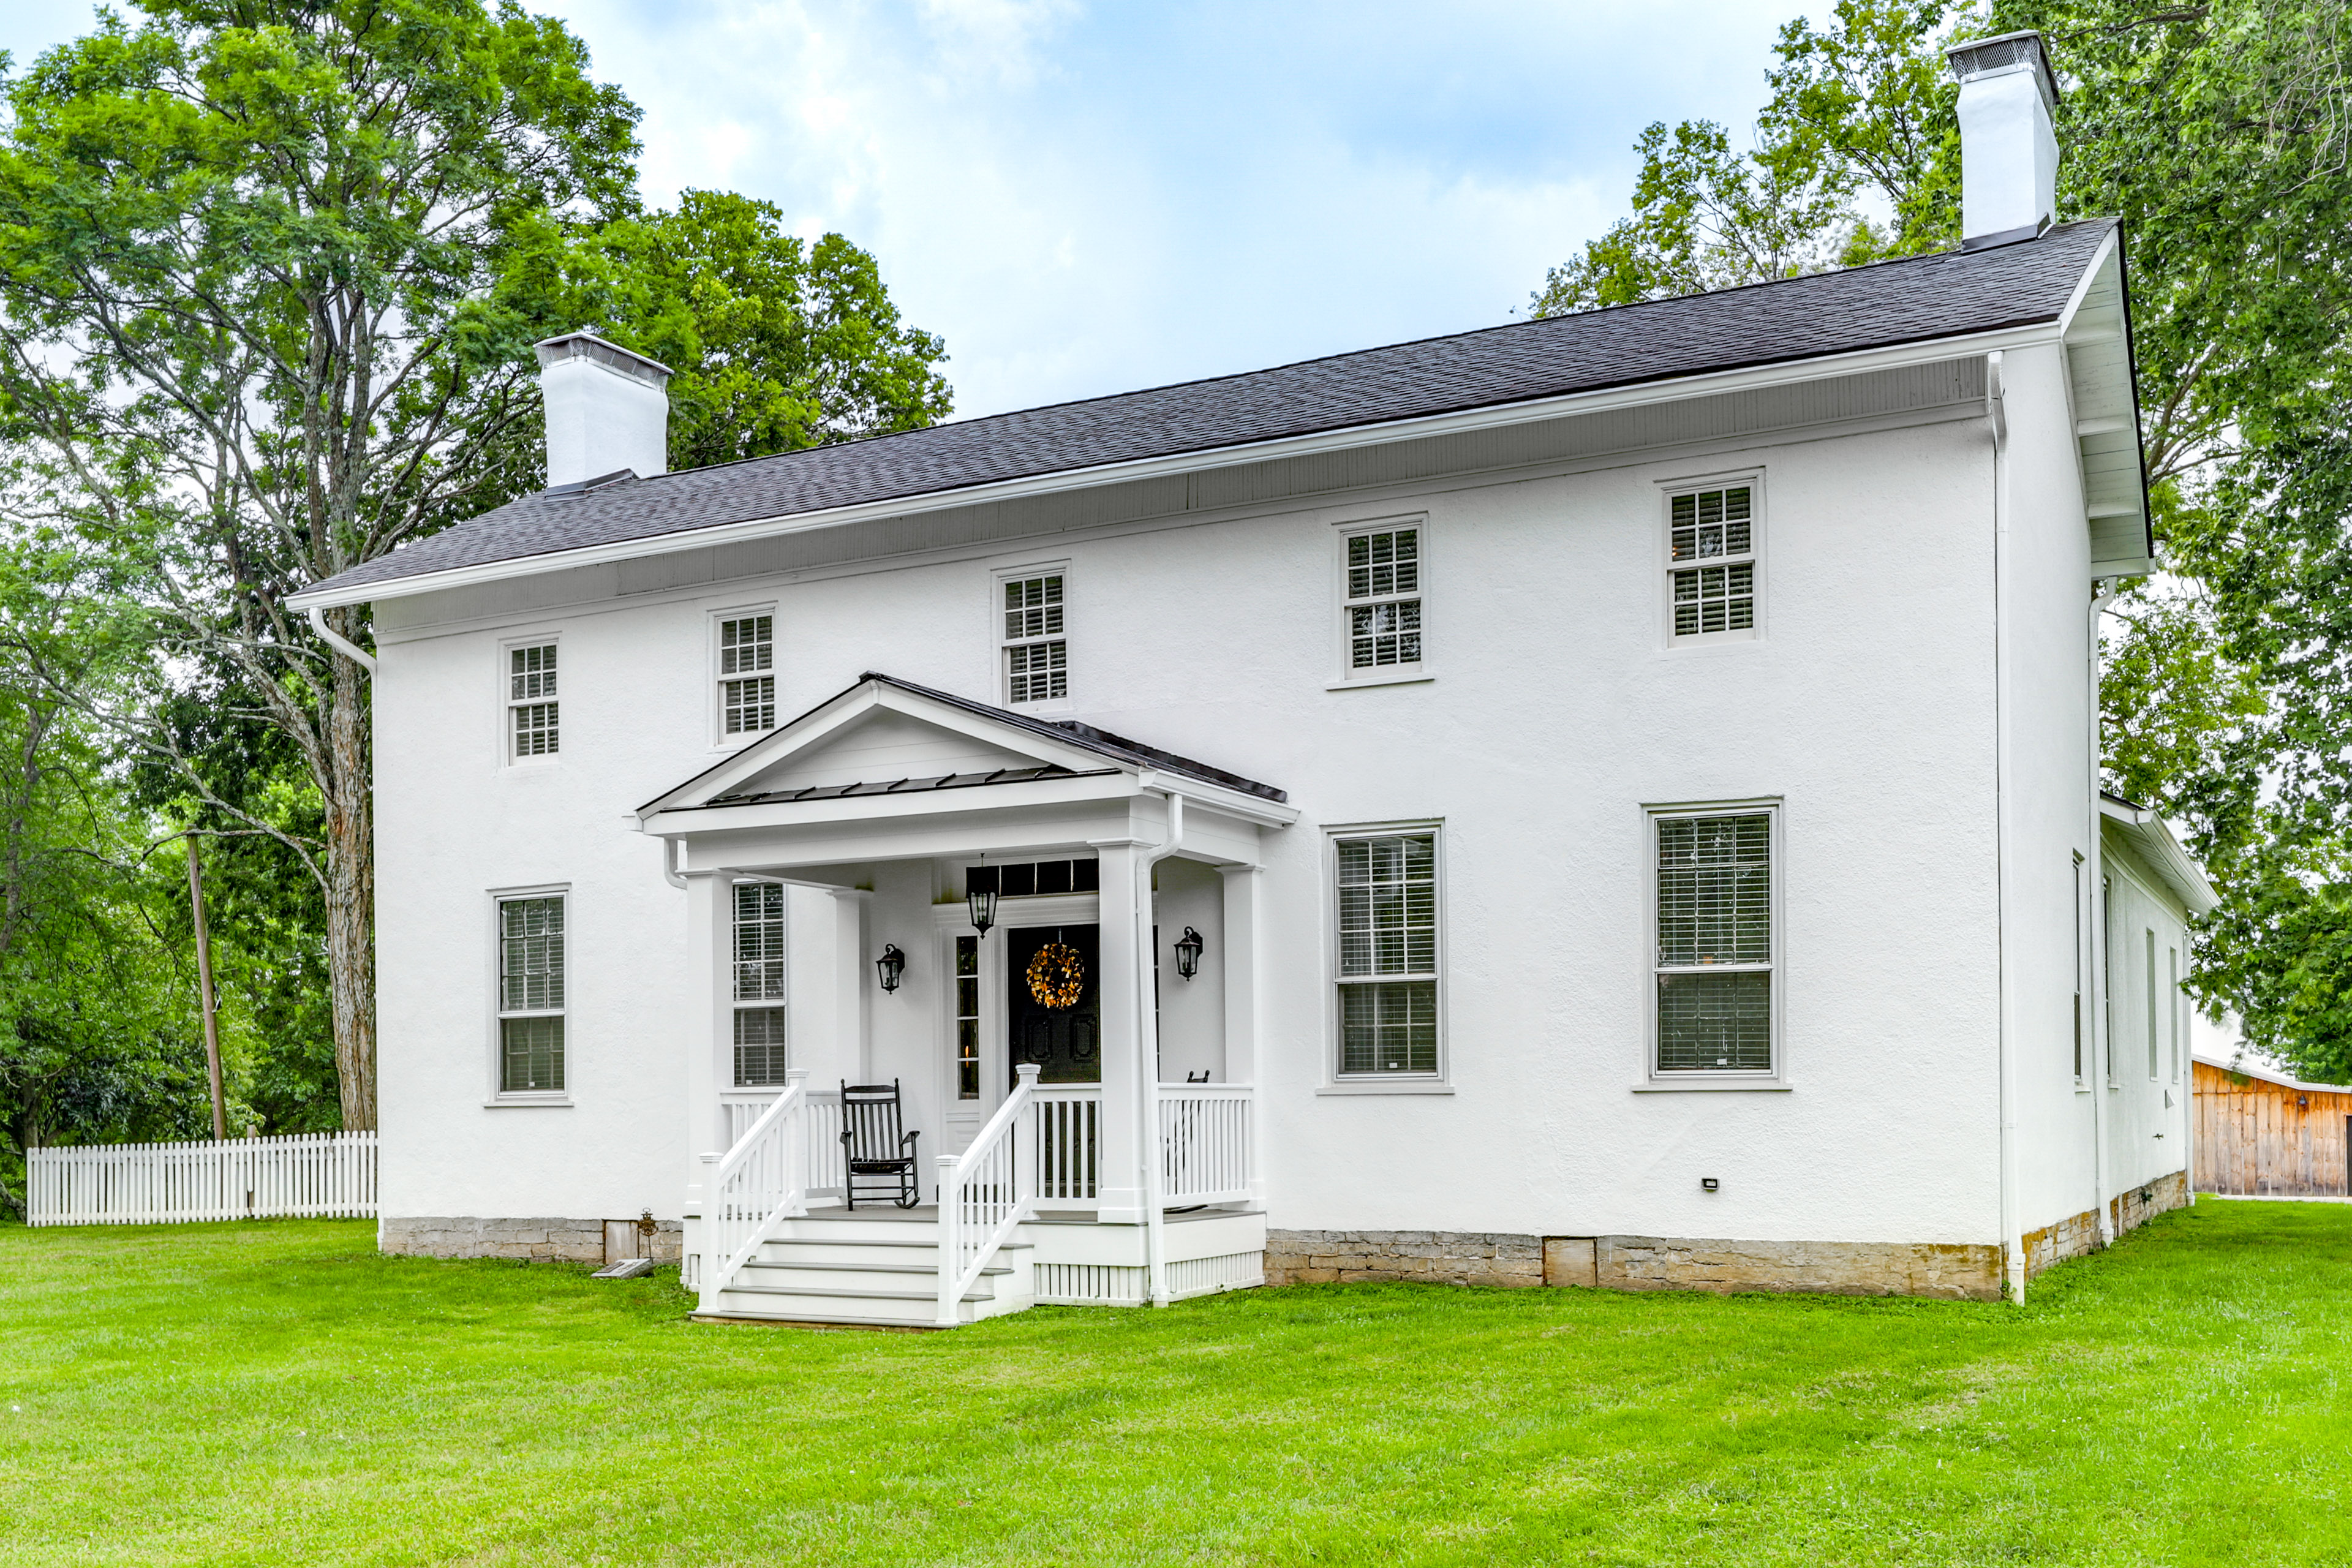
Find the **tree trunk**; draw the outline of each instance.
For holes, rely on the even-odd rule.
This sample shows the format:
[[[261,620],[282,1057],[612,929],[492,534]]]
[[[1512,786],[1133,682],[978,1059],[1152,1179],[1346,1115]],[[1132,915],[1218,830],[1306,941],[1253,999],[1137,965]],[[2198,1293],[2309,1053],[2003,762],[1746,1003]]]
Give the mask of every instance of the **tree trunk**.
[[[346,657],[335,652],[326,734],[330,778],[323,792],[327,845],[325,905],[331,998],[342,1126],[347,1131],[373,1131],[377,1126],[375,998],[374,994],[372,773],[363,671]]]

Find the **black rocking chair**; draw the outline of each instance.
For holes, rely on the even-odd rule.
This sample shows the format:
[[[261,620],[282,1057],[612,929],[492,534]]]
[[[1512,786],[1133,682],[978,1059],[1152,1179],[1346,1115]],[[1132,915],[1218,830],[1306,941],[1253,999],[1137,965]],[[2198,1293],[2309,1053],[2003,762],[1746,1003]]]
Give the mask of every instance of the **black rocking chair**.
[[[890,1085],[842,1086],[843,1144],[846,1172],[845,1205],[854,1211],[863,1176],[866,1196],[887,1195],[900,1208],[915,1207],[919,1200],[915,1147],[919,1132],[900,1132],[900,1090],[896,1079]]]

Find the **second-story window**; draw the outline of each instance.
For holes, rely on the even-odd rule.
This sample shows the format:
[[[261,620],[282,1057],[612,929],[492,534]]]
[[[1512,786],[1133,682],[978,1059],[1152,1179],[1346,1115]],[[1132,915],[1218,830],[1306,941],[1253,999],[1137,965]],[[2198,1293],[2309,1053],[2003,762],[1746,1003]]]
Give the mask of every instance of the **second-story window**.
[[[1668,566],[1674,639],[1753,637],[1756,623],[1757,559],[1752,487],[1738,485],[1678,493],[1670,498]]]
[[[1423,658],[1423,532],[1418,527],[1390,529],[1354,534],[1347,537],[1345,591],[1349,672],[1350,676],[1419,665]]]
[[[1065,626],[1065,579],[1060,573],[1004,579],[1003,583],[1003,643],[1007,703],[1016,706],[1065,699],[1068,691],[1068,662]]]
[[[557,646],[550,644],[509,648],[508,707],[511,761],[557,754],[560,749],[559,705],[557,700]]]
[[[776,727],[772,615],[760,615],[724,619],[719,624],[719,700],[722,733],[729,736],[761,732]]]

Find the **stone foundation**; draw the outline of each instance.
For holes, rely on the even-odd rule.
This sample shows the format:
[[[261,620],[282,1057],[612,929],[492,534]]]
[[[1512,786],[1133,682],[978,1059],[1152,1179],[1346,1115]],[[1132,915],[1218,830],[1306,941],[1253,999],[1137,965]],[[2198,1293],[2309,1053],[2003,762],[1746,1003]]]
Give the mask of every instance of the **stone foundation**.
[[[1804,1292],[1994,1299],[2000,1297],[1999,1247],[1992,1245],[1730,1241],[1613,1236],[1582,1238],[1499,1233],[1269,1230],[1265,1263],[1266,1284],[1408,1281],[1520,1288],[1549,1284],[1598,1286],[1605,1289]]]
[[[1268,1285],[1297,1283],[1405,1281],[1519,1288],[1544,1284],[1544,1247],[1540,1237],[1506,1233],[1456,1233],[1421,1231],[1292,1231],[1268,1230],[1264,1275]]]
[[[2051,1225],[2027,1233],[2023,1238],[2029,1279],[2059,1262],[2096,1251],[2099,1246],[2095,1210],[2085,1209]],[[2185,1172],[2176,1172],[2144,1185],[2126,1189],[2108,1199],[2109,1222],[2116,1237],[2137,1227],[2158,1214],[2187,1205],[2189,1200]]]
[[[499,1258],[602,1264],[605,1263],[604,1220],[567,1218],[509,1218],[426,1216],[379,1219],[379,1248],[383,1253],[442,1258]],[[680,1257],[682,1228],[678,1221],[657,1221],[652,1249],[656,1262],[677,1262]]]

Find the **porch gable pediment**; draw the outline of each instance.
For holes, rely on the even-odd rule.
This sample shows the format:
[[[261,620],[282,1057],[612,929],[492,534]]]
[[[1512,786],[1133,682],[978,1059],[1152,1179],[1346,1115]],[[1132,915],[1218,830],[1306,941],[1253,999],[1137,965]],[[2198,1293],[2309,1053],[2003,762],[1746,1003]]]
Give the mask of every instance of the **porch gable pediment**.
[[[1076,745],[1058,743],[1049,737],[871,676],[640,808],[639,816],[784,796],[806,791],[834,793],[854,786],[876,787],[951,777],[974,782],[992,775],[1013,778],[1110,771],[1104,758]]]

